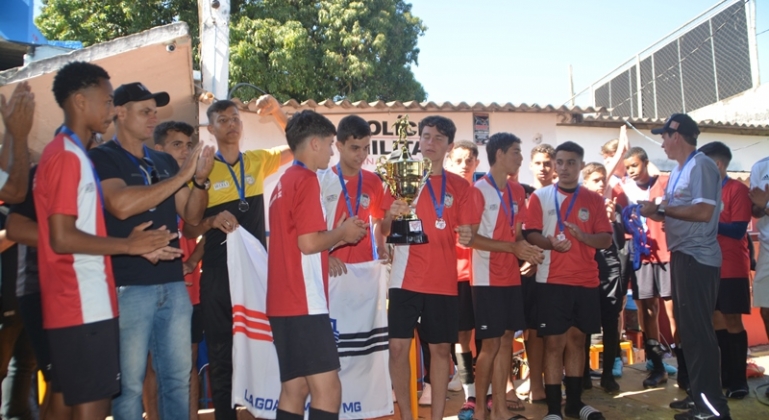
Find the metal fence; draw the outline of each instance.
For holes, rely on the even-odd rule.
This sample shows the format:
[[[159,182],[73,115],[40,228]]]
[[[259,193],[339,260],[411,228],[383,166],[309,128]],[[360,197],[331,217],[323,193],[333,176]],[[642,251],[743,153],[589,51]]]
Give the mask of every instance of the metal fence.
[[[755,0],[732,0],[720,2],[630,59],[583,91],[590,94],[593,106],[601,106],[609,109],[612,116],[640,118],[664,118],[675,112],[689,112],[714,103],[757,86],[759,82],[758,77],[755,24]]]

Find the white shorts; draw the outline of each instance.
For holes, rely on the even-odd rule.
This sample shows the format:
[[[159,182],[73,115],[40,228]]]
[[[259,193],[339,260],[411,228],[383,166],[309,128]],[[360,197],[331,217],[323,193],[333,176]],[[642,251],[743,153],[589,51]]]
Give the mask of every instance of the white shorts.
[[[769,308],[769,244],[761,242],[760,245],[760,250],[757,263],[755,276],[753,282],[753,306],[756,307]]]

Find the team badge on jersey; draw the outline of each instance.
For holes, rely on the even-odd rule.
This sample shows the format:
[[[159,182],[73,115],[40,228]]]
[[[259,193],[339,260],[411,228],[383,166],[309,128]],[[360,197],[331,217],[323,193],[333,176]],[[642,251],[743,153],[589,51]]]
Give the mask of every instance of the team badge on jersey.
[[[246,175],[245,180],[248,185],[253,185],[255,182],[255,180],[253,176],[251,175]]]
[[[583,222],[587,222],[589,219],[590,214],[587,208],[580,208],[578,214],[578,218]]]
[[[448,208],[452,207],[454,199],[453,195],[447,192],[445,198],[445,207]]]
[[[369,195],[365,194],[362,194],[361,196],[360,203],[361,207],[365,208],[363,209],[368,209],[370,205],[370,199]]]

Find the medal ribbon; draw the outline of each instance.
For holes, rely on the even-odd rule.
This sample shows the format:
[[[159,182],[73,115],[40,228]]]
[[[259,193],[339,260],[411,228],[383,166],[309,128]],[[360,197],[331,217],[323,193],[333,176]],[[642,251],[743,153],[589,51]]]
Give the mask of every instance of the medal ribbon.
[[[730,179],[728,175],[727,176],[726,175],[722,181],[722,189],[725,185],[729,180]]]
[[[567,220],[570,214],[571,213],[580,189],[580,186],[578,185],[572,196],[568,207],[565,215],[563,219],[561,217],[561,212],[560,207],[558,201],[558,185],[556,182],[554,196],[558,227],[559,227],[561,233],[563,233],[565,230],[564,220]]]
[[[502,194],[490,172],[486,176],[487,180],[495,189],[498,194],[503,211],[510,224],[511,228],[515,226],[515,210],[514,212],[512,193],[509,183],[506,183],[508,196],[508,206],[505,205]]]
[[[66,126],[62,126],[61,131],[65,134],[87,155],[87,151],[85,147],[77,134]],[[91,167],[100,200],[100,204],[103,212],[104,212],[104,197],[102,187],[100,183],[100,179],[92,162],[89,157],[89,162]]]
[[[353,211],[350,199],[344,178],[342,172],[341,163],[337,163],[336,167],[342,190],[347,205],[349,217],[357,216],[359,209],[360,205],[360,201],[362,194],[362,187],[363,179],[361,170],[359,170],[358,177],[358,185],[356,197],[356,205],[354,214]]]
[[[444,169],[442,172],[441,197],[440,204],[438,203],[430,181],[428,179],[427,185],[435,210],[438,220],[442,219],[442,216],[445,208],[446,186],[446,174]]]
[[[227,167],[231,175],[236,187],[239,196],[240,202],[246,202],[245,197],[245,184],[244,165],[241,151],[238,156],[240,173],[240,183],[238,183],[236,175],[231,166],[226,161],[223,157],[219,151],[217,151],[216,155]]]
[[[142,166],[140,161],[132,154],[123,148],[115,135],[112,139],[129,158],[134,165],[142,172],[144,173],[144,186],[151,185],[150,171],[148,171]],[[143,144],[143,150],[146,161],[147,159],[150,163],[152,162],[149,157],[149,152],[147,146]]]

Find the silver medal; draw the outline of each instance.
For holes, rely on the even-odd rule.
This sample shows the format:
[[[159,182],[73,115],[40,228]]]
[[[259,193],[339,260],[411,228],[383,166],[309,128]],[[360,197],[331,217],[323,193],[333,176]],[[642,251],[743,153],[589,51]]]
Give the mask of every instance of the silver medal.
[[[564,233],[562,232],[558,234],[556,238],[557,238],[558,241],[562,241],[566,240],[566,237]]]
[[[435,227],[438,229],[442,230],[445,229],[446,225],[446,223],[444,219],[440,218],[438,218],[435,223]]]
[[[238,210],[241,212],[246,212],[249,210],[249,206],[248,202],[244,201],[240,201],[238,205]]]

